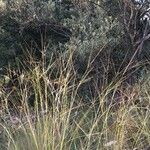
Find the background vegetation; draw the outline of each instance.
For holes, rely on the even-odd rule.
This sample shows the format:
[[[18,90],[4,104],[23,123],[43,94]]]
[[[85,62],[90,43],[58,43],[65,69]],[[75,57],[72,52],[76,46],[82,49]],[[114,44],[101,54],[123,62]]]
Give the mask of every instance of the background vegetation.
[[[149,0],[140,1],[120,0],[93,0],[95,1],[73,0],[1,0],[0,3],[0,100],[0,144],[0,149],[19,150],[49,150],[53,149],[72,150],[81,149],[86,150],[97,150],[101,149],[124,150],[140,149],[147,150],[150,148],[150,90],[149,76],[150,36]]]

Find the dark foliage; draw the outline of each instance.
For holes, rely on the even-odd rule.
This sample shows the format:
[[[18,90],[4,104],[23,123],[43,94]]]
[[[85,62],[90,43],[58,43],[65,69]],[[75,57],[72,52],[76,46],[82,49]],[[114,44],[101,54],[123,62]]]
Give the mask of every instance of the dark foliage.
[[[72,33],[71,32],[69,29],[63,26],[56,23],[48,22],[44,21],[42,22],[31,22],[26,26],[23,29],[21,34],[25,41],[28,43],[32,41],[33,41],[40,47],[38,48],[42,48],[42,42],[46,43],[46,46],[49,41],[50,38],[52,42],[56,44],[60,43],[58,42],[63,43],[68,42],[70,38]]]
[[[41,52],[44,48],[49,49],[48,53],[50,53],[51,49],[54,49],[51,47],[58,47],[59,43],[64,44],[69,41],[70,38],[72,34],[71,29],[65,27],[61,21],[59,16],[64,13],[61,12],[66,10],[62,9],[67,6],[65,4],[61,4],[61,7],[60,9],[60,4],[55,1],[54,4],[55,2],[54,8],[50,8],[49,10],[48,4],[50,7],[51,3],[52,2],[43,0],[41,1],[25,2],[21,2],[21,4],[20,4],[13,0],[9,1],[6,1],[6,10],[3,11],[0,16],[0,23],[1,21],[0,30],[1,55],[0,57],[2,62],[1,62],[0,66],[3,66],[9,64],[16,66],[16,59],[21,59],[25,57],[23,56],[30,53],[34,54],[33,56],[38,58],[39,60],[41,57]],[[2,59],[4,54],[6,59]],[[59,11],[60,13],[56,12]],[[49,46],[50,48],[47,47]],[[27,50],[28,52],[25,51]]]
[[[72,34],[70,30],[62,25],[55,22],[45,21],[40,22],[38,21],[34,21],[27,23],[29,24],[23,25],[20,24],[14,20],[9,19],[10,23],[6,22],[6,23],[2,28],[5,32],[9,33],[10,36],[5,39],[2,40],[6,40],[5,41],[4,45],[8,43],[10,46],[10,48],[13,44],[14,49],[14,53],[12,56],[13,59],[23,54],[22,49],[23,51],[27,48],[30,49],[34,49],[35,56],[36,58],[36,54],[39,59],[41,56],[41,51],[50,44],[57,45],[60,43],[64,44],[64,43],[68,42]]]

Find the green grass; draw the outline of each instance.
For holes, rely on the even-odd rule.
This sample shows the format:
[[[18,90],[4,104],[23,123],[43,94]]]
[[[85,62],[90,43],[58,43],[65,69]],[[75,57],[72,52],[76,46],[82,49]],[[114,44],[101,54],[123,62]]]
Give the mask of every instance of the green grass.
[[[101,91],[96,88],[97,94],[88,101],[84,100],[85,95],[80,96],[79,91],[80,87],[85,83],[89,81],[88,74],[90,71],[90,61],[87,70],[79,79],[73,65],[72,54],[70,52],[67,63],[61,55],[55,62],[51,62],[45,69],[39,65],[32,66],[28,71],[23,73],[19,79],[19,86],[11,89],[11,91],[7,92],[1,89],[1,106],[0,139],[0,149],[5,150],[5,149],[12,150],[134,150],[132,149],[146,150],[150,144],[150,113],[149,109],[150,105],[150,83],[147,77],[141,81],[132,86],[123,84],[123,79],[114,81],[108,85],[102,85]],[[30,97],[32,93],[34,93],[35,107],[30,107],[29,104]],[[57,67],[57,72],[55,72],[55,78],[52,78],[54,71]]]

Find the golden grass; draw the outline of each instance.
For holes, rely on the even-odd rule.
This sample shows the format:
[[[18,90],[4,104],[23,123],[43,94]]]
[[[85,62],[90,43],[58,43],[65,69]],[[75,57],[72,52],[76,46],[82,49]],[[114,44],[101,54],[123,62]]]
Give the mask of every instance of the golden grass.
[[[71,52],[68,56],[67,63],[61,55],[55,62],[51,62],[48,66],[43,68],[38,64],[30,68],[28,72],[24,72],[19,80],[19,87],[8,92],[1,90],[1,107],[0,140],[5,143],[0,145],[0,149],[17,150],[86,150],[128,150],[135,149],[146,150],[150,144],[150,114],[149,110],[150,104],[150,92],[149,90],[150,86],[148,80],[142,83],[138,83],[133,86],[128,85],[124,86],[121,79],[116,82],[110,84],[102,90],[94,89],[98,92],[89,102],[85,102],[84,97],[79,95],[78,92],[81,86],[85,83],[89,81],[88,74],[90,71],[90,67],[86,70],[83,76],[78,79],[76,71],[74,69],[72,57],[73,53]],[[34,98],[35,104],[34,108],[29,106],[29,100],[32,93],[34,93]],[[20,103],[17,103],[12,106],[12,102],[18,100],[18,98]],[[54,73],[55,78],[52,78],[55,67],[58,71]],[[13,110],[10,109],[10,102]]]

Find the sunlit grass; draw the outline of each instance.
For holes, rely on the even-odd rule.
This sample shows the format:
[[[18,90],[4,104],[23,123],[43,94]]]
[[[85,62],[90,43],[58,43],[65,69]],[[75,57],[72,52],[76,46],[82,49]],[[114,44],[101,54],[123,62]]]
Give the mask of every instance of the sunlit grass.
[[[79,94],[80,87],[86,82],[90,81],[88,74],[90,71],[90,62],[84,74],[79,79],[74,68],[72,57],[74,53],[70,52],[66,62],[61,55],[55,62],[50,62],[48,66],[44,68],[39,64],[34,65],[28,71],[23,73],[19,81],[18,87],[12,89],[8,92],[1,90],[1,110],[0,135],[1,145],[0,149],[17,150],[87,150],[98,150],[100,149],[105,150],[109,149],[116,150],[147,149],[150,144],[150,111],[149,113],[150,101],[149,80],[144,80],[145,82],[138,83],[132,86],[127,84],[124,86],[122,78],[104,86],[99,91],[96,86],[94,87],[97,93],[90,100],[85,102],[84,96]],[[34,107],[30,106],[32,100]],[[17,102],[16,103],[12,105],[13,102]]]

